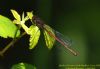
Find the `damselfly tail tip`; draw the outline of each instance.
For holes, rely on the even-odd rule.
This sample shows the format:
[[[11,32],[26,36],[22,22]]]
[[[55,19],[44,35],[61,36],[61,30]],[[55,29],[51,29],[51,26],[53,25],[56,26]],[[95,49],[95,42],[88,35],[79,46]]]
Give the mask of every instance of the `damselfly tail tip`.
[[[80,54],[78,52],[74,51],[73,54],[74,56],[78,56]]]
[[[79,54],[75,53],[74,52],[74,56],[77,56]]]
[[[79,55],[78,54],[78,52],[77,52],[71,48],[67,47],[68,50],[75,56]]]

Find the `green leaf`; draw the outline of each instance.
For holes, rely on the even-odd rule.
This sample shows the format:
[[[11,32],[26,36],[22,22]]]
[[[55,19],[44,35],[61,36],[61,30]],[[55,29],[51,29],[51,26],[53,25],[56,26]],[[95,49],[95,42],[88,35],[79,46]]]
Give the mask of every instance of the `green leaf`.
[[[18,12],[12,9],[11,10],[11,11],[16,20],[21,21],[21,18],[20,15],[17,13]]]
[[[11,67],[11,69],[36,69],[36,67],[30,64],[21,62],[21,63],[16,64]]]
[[[33,12],[27,12],[27,16],[32,20],[33,14]]]
[[[50,50],[53,46],[55,41],[55,38],[52,37],[49,33],[51,33],[53,36],[55,36],[53,29],[47,25],[44,25],[45,28],[46,30],[44,30],[44,37],[45,37],[46,45]],[[49,33],[48,33],[49,32]]]
[[[11,21],[11,20],[4,16],[0,15],[0,36],[5,38],[9,37],[14,38],[15,37],[15,33],[17,38],[20,34],[20,31],[18,29],[18,32],[17,29],[16,25]],[[17,34],[16,35],[16,30],[17,32]]]
[[[30,18],[27,16],[25,17],[24,11],[22,14],[22,21],[26,21]]]
[[[30,25],[29,31],[30,37],[30,41],[29,39],[30,43],[29,45],[30,45],[29,49],[33,49],[36,45],[38,42],[40,35],[40,31],[38,27],[33,25],[31,27]]]

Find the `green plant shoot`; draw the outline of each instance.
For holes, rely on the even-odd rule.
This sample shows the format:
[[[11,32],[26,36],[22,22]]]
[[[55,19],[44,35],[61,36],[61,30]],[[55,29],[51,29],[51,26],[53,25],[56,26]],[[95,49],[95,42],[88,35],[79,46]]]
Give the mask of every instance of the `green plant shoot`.
[[[33,14],[32,16],[29,12],[28,14],[29,15],[24,18],[24,13],[22,14],[22,18],[20,18],[20,15],[16,12],[18,11],[12,10],[11,11],[12,13],[15,18],[14,23],[17,24],[21,25],[21,26],[25,31],[28,35],[30,35],[29,43],[30,41],[29,45],[29,49],[33,49],[36,45],[38,42],[40,34],[40,31],[38,27],[33,25],[32,25],[28,28],[25,24],[26,21],[33,16]],[[21,21],[21,19],[22,19],[22,20]]]

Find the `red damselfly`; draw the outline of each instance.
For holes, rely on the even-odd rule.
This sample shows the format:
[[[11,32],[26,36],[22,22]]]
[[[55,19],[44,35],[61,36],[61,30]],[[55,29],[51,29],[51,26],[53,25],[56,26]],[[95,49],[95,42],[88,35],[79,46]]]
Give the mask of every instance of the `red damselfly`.
[[[32,18],[32,22],[38,27],[42,29],[43,29],[45,34],[43,35],[47,35],[49,36],[45,36],[45,39],[49,37],[56,40],[57,41],[61,44],[67,49],[74,55],[76,56],[77,54],[76,50],[75,52],[71,47],[70,49],[70,44],[67,40],[60,37],[61,36],[61,33],[58,32],[54,30],[49,26],[44,23],[39,17],[34,15]],[[47,46],[49,43],[49,39],[48,42],[46,41]],[[58,36],[59,34],[60,36]],[[53,40],[52,42],[54,42]]]

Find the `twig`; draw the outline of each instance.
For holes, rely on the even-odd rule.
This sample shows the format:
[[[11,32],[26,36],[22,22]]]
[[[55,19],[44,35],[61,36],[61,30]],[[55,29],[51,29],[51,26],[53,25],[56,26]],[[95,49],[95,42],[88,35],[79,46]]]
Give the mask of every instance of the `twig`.
[[[5,47],[1,52],[0,50],[0,56],[3,56],[6,51],[16,42],[23,36],[27,33],[25,32],[23,33],[22,34],[22,35],[17,38],[13,40],[6,46]]]

